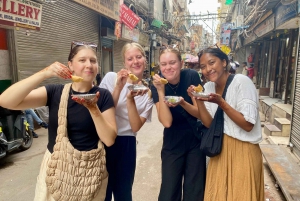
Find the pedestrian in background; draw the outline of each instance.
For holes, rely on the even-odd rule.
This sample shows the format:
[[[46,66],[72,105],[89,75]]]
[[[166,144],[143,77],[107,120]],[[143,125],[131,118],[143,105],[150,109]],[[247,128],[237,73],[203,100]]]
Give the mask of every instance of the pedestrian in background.
[[[247,62],[243,62],[242,65],[243,69],[242,70],[242,74],[246,76],[247,76],[248,72],[247,70],[248,66],[247,68]]]
[[[31,109],[27,109],[24,111],[26,116],[27,121],[29,125],[29,128],[32,133],[34,138],[38,138],[38,133],[37,135],[34,131],[34,124],[33,119],[42,127],[46,129],[48,128],[48,124],[42,121],[37,115],[34,111],[34,110],[30,108]]]
[[[181,70],[183,63],[180,52],[172,47],[161,50],[159,57],[160,70],[163,77],[167,79],[168,83],[166,85],[161,83],[161,75],[155,74],[153,78],[153,85],[151,89],[153,94],[153,98],[157,111],[159,120],[165,128],[163,132],[163,144],[161,152],[162,168],[162,181],[158,201],[179,201],[184,200],[199,201],[203,200],[205,184],[206,166],[206,156],[199,150],[200,141],[195,135],[189,121],[196,122],[199,115],[197,106],[193,104],[191,97],[187,94],[187,88],[191,85],[197,85],[201,84],[200,77],[196,71],[191,69],[185,69]],[[171,103],[165,100],[165,96],[180,96],[180,102],[176,103]]]
[[[148,92],[149,89],[141,90],[137,92],[131,91],[128,87],[134,84],[141,84],[143,77],[144,70],[146,69],[146,55],[142,46],[137,43],[128,43],[123,46],[122,53],[121,54],[125,68],[119,71],[118,73],[110,72],[105,75],[100,85],[100,87],[107,89],[111,92],[116,110],[116,118],[118,130],[117,137],[114,145],[110,147],[106,147],[106,161],[109,178],[105,201],[112,201],[112,194],[114,197],[114,201],[132,201],[132,189],[136,166],[136,135],[146,121],[150,122],[152,114],[153,101]],[[139,79],[135,81],[131,80],[129,76],[130,72],[133,74]]]
[[[248,73],[247,76],[252,80],[253,80],[254,74],[254,65],[252,64],[249,65],[251,66],[247,68]]]
[[[57,136],[59,131],[67,132],[70,145],[67,150],[72,150],[72,146],[75,148],[76,153],[81,154],[81,151],[95,151],[99,146],[99,140],[107,146],[111,146],[114,142],[116,135],[116,130],[115,110],[113,100],[111,94],[107,90],[92,85],[98,70],[98,63],[96,53],[95,46],[90,43],[78,42],[73,42],[71,48],[68,60],[69,68],[60,63],[56,62],[35,74],[14,84],[4,91],[0,97],[0,105],[4,107],[17,110],[29,108],[35,108],[48,105],[49,110],[48,145],[41,166],[37,181],[34,201],[52,201],[57,194],[51,194],[46,183],[50,169],[49,164],[52,159],[52,155]],[[74,191],[69,190],[70,184],[66,189],[60,180],[55,180],[62,185],[56,185],[55,188],[64,194],[64,200],[71,200],[76,192],[81,196],[89,197],[92,193],[93,200],[102,201],[104,200],[105,193],[100,190],[106,190],[107,180],[105,166],[101,171],[104,175],[103,180],[94,182],[92,186],[87,187],[82,185],[72,186]],[[72,74],[83,78],[82,82],[73,82],[69,90],[67,105],[67,112],[66,116],[67,120],[67,125],[66,129],[58,129],[58,116],[61,96],[65,85],[48,85],[37,88],[45,79],[56,77],[67,79],[71,79]],[[96,97],[89,101],[73,97],[73,95],[83,95],[86,94],[96,94]],[[91,167],[87,170],[82,162],[81,174],[88,172],[91,176]],[[68,171],[68,181],[75,181],[72,171]],[[85,183],[85,178],[75,177],[78,183]],[[102,158],[94,160],[95,165],[101,163]],[[64,151],[60,151],[62,156],[69,156]],[[73,171],[75,167],[70,164],[69,169]],[[85,154],[86,158],[89,155]]]
[[[227,55],[217,48],[209,48],[199,52],[200,67],[203,73],[210,81],[204,85],[205,93],[209,94],[209,98],[203,98],[195,97],[198,106],[200,119],[206,127],[210,126],[218,106],[224,111],[224,134],[222,151],[219,155],[210,158],[208,166],[204,201],[240,200],[247,201],[264,201],[264,175],[262,154],[259,145],[262,140],[262,134],[259,113],[259,104],[258,95],[254,85],[249,79],[244,76],[239,74],[235,75],[227,91],[225,101],[222,97],[226,82],[230,74],[227,70],[228,63],[229,63]],[[189,93],[193,92],[194,85],[188,88]]]

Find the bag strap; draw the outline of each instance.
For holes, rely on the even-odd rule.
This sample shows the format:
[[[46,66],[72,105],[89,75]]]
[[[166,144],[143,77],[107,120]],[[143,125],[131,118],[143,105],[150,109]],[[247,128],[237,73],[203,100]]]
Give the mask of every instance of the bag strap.
[[[61,141],[63,137],[67,137],[67,108],[69,96],[69,94],[72,83],[67,83],[69,84],[65,84],[63,89],[60,101],[58,113],[58,125],[57,132],[56,143]]]
[[[222,96],[225,101],[226,94],[227,92],[227,90],[233,79],[235,75],[236,74],[230,74],[226,82],[226,83]]]

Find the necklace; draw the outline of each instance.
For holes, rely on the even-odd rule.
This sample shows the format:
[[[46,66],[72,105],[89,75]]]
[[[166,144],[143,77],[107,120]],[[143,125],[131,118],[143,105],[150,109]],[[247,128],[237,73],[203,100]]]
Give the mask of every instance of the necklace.
[[[170,88],[171,88],[174,93],[175,94],[176,94],[178,87],[180,83],[180,81],[173,87],[172,88],[171,84],[167,83]]]

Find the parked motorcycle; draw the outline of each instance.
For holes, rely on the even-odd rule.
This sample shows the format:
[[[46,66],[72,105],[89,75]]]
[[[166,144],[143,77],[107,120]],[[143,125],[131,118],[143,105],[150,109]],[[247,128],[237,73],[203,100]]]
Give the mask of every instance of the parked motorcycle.
[[[18,110],[11,110],[4,108],[0,106],[0,158],[1,158],[5,157],[7,153],[17,149],[24,150],[28,150],[31,146],[33,141],[33,137],[31,132],[29,128],[29,124],[27,123],[25,115],[22,111]]]

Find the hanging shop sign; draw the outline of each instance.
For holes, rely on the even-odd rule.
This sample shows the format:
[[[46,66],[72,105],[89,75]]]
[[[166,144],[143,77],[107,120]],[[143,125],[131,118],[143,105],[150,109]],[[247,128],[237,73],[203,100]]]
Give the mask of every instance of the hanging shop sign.
[[[275,24],[274,15],[272,15],[264,21],[259,25],[257,27],[254,31],[254,32],[258,38],[259,37],[260,37],[266,34],[275,29]]]
[[[221,31],[220,44],[225,45],[227,45],[228,46],[230,41],[230,37],[232,25],[231,23],[224,23],[222,24],[221,25]]]
[[[125,24],[122,24],[122,38],[130,41],[138,42],[139,40],[139,30],[137,29],[131,29],[133,30],[129,29],[126,25],[125,27]]]
[[[40,30],[41,23],[42,9],[42,5],[38,3],[30,1],[18,0],[0,0],[0,25],[2,25],[10,27],[19,27],[27,29]]]
[[[275,24],[276,22],[276,28],[277,28],[284,23],[289,20],[295,17],[296,17],[297,13],[297,9],[298,5],[296,4],[299,3],[295,1],[295,2],[290,4],[284,5],[279,6],[276,10],[276,19]]]
[[[140,20],[139,16],[138,16],[124,4],[122,4],[120,9],[121,11],[121,19],[122,23],[123,23],[131,29],[135,29],[134,28],[138,23]]]
[[[74,0],[74,1],[99,13],[117,21],[119,21],[120,9],[120,1],[118,0],[109,0],[111,1],[103,0]]]

